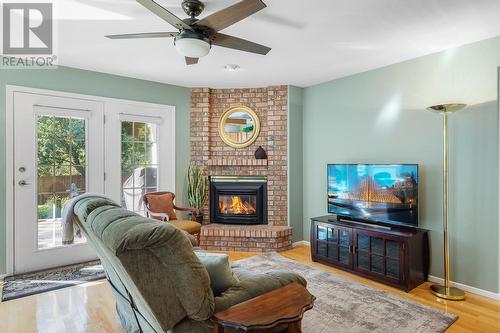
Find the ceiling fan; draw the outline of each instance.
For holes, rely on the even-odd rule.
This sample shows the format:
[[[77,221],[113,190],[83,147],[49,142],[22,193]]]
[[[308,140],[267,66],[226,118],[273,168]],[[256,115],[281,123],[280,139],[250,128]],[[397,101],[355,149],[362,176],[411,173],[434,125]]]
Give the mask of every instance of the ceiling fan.
[[[271,48],[249,41],[236,37],[220,33],[219,31],[231,25],[240,21],[266,7],[262,0],[244,0],[199,20],[196,18],[204,9],[204,4],[199,0],[183,0],[181,5],[183,10],[190,17],[182,20],[153,0],[136,0],[142,5],[177,29],[179,31],[173,32],[160,32],[108,35],[107,38],[114,39],[155,38],[174,38],[174,44],[178,52],[184,56],[187,65],[197,64],[200,58],[207,55],[213,45],[264,55],[269,52]]]

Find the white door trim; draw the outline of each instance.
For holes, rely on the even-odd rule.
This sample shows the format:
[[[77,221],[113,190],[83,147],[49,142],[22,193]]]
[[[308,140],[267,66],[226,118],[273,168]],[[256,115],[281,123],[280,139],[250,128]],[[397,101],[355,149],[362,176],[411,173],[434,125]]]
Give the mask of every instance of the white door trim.
[[[104,102],[104,111],[106,111],[106,104],[117,103],[124,103],[141,107],[152,107],[164,110],[172,115],[172,131],[174,139],[175,137],[175,106],[160,104],[97,96],[43,89],[12,85],[6,85],[6,159],[6,210],[5,214],[6,218],[6,276],[12,275],[14,271],[14,175],[14,112],[13,97],[15,92],[19,92],[60,97],[88,100],[98,102]],[[175,175],[173,178],[173,185],[175,188]],[[175,150],[172,155],[175,156]]]
[[[13,102],[14,98],[14,88],[8,85],[6,88],[6,157],[6,224],[6,272],[6,276],[12,275],[14,271],[14,201],[14,137],[14,107]]]
[[[500,115],[500,67],[497,67],[497,110]],[[498,294],[500,297],[500,264],[499,262],[497,276],[498,287],[497,288]],[[499,223],[498,232],[498,239],[500,240],[500,200],[499,198],[498,213],[498,225]],[[500,241],[498,243],[498,255],[500,259]],[[500,149],[500,136],[496,139],[498,140],[499,148]],[[500,171],[499,173],[499,183],[498,185],[500,189]],[[500,164],[500,150],[499,151],[499,166]],[[499,129],[500,127],[500,116],[499,118]]]

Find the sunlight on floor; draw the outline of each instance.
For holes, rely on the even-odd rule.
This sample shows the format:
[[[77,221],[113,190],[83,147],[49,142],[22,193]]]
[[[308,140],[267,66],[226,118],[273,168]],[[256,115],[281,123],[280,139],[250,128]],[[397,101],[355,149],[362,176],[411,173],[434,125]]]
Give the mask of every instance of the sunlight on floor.
[[[46,220],[39,220],[38,225],[38,249],[48,249],[63,246],[62,241],[62,228],[61,219],[48,219]],[[75,236],[74,244],[81,244],[87,242],[83,235],[79,237]]]

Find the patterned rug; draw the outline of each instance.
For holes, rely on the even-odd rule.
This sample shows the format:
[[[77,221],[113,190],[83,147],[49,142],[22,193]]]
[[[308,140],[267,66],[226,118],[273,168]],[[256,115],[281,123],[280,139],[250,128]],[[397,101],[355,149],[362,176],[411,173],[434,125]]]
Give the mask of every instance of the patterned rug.
[[[31,273],[12,276],[4,279],[2,291],[2,301],[10,300],[35,294],[85,283],[91,281],[105,278],[105,273],[99,261],[92,261],[86,263],[56,268],[48,270]]]
[[[313,268],[289,259],[277,254],[267,254],[233,262],[238,266],[257,272],[266,272],[272,270],[290,270],[300,274],[305,277],[308,283],[307,289],[317,298],[313,309],[305,313],[302,323],[304,332],[313,333],[397,333],[419,333],[444,332],[458,317],[382,290],[365,285],[333,273]]]

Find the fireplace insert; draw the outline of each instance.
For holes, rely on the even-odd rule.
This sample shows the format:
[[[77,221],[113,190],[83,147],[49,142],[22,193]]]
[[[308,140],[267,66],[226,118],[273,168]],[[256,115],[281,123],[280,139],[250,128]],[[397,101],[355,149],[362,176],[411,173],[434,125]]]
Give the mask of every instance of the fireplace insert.
[[[265,177],[259,177],[239,176],[235,177],[225,176],[210,176],[210,199],[209,206],[211,223],[236,224],[267,224],[267,181]]]

